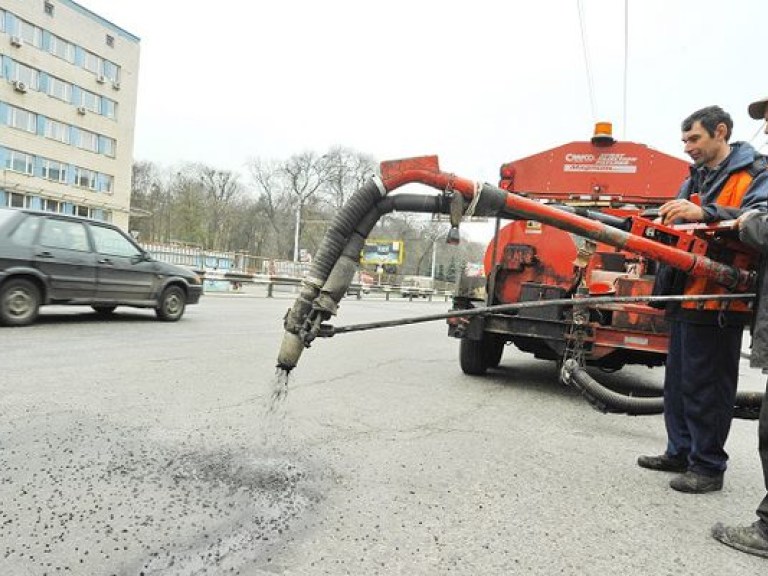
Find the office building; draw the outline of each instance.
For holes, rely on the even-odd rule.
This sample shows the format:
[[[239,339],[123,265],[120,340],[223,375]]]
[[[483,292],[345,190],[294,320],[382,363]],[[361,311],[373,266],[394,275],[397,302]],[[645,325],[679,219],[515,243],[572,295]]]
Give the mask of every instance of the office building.
[[[84,216],[113,222],[127,230],[129,214],[140,45],[137,37],[71,0],[0,0],[0,199],[0,206],[23,207]]]

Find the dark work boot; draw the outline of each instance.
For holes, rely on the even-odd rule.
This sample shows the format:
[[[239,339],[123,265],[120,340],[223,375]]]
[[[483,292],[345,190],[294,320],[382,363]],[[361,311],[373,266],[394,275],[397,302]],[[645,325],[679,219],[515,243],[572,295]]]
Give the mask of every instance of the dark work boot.
[[[729,546],[744,552],[758,556],[768,558],[768,527],[759,520],[750,526],[736,527],[728,527],[720,523],[715,524],[712,529],[712,536],[719,541]]]
[[[687,457],[673,457],[666,454],[656,456],[640,456],[636,463],[641,467],[653,470],[669,472],[682,473],[686,472],[688,468],[688,464]]]
[[[721,490],[723,485],[723,474],[721,473],[715,476],[709,476],[691,471],[688,471],[683,474],[673,479],[670,483],[670,487],[681,492],[699,494]]]

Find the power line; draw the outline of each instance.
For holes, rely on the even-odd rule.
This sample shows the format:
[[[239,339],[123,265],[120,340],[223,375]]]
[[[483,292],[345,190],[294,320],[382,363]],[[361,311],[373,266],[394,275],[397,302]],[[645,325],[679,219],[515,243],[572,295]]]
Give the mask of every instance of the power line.
[[[628,0],[625,0],[624,21],[624,75],[623,98],[623,117],[622,140],[626,140],[627,112],[628,75],[628,69],[629,27],[628,23],[629,19],[629,9]]]
[[[577,4],[581,34],[581,38],[586,72],[589,96],[593,122],[596,121],[596,107],[594,93],[594,88],[586,37],[586,31],[583,13],[583,9],[582,0],[577,0]]]

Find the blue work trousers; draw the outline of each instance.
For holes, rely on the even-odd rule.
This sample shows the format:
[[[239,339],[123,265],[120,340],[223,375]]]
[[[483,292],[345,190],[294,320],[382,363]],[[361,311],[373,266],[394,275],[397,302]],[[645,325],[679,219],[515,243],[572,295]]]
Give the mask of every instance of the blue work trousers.
[[[668,438],[667,454],[674,457],[687,457],[690,471],[711,476],[719,475],[725,470],[728,457],[724,447],[731,425],[736,394],[743,327],[702,325],[672,320],[670,324],[670,334],[664,384],[664,415]]]

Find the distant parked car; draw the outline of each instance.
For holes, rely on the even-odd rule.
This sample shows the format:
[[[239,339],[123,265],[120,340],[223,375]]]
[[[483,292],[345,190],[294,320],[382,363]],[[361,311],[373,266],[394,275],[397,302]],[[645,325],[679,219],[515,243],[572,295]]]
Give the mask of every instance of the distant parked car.
[[[357,271],[354,275],[347,292],[348,295],[357,295],[358,297],[362,294],[369,294],[374,283],[374,277],[370,274],[364,271]]]
[[[403,297],[412,297],[416,296],[421,297],[427,297],[434,294],[434,279],[427,276],[404,276],[401,282],[400,290]]]
[[[40,306],[48,304],[89,305],[99,314],[109,315],[119,306],[153,308],[158,318],[165,321],[178,321],[183,315],[187,304],[196,304],[202,295],[202,284],[198,275],[192,270],[154,260],[128,235],[112,224],[67,215],[18,209],[0,208],[0,324],[8,326],[23,326],[33,323],[38,316]]]

